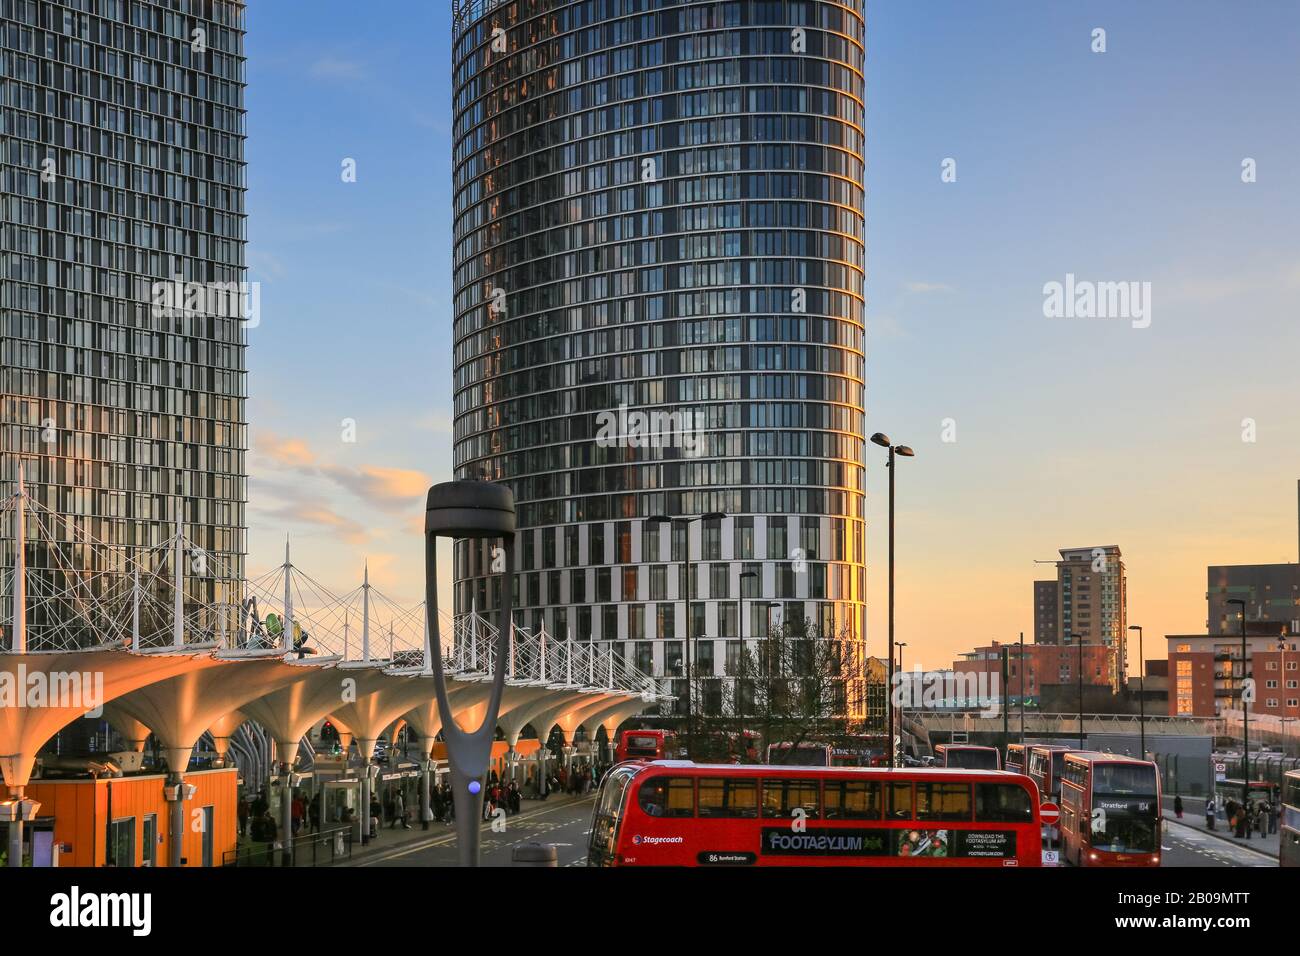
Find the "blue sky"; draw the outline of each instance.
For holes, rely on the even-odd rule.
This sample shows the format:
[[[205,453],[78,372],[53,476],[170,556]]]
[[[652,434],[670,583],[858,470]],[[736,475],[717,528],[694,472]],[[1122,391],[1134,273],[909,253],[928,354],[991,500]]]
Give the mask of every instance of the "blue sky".
[[[875,0],[868,7],[868,425],[918,449],[899,472],[898,635],[926,665],[948,665],[955,651],[1031,629],[1032,562],[1065,547],[1119,543],[1129,568],[1130,620],[1157,634],[1204,630],[1205,565],[1297,559],[1295,480],[1300,474],[1295,366],[1300,268],[1300,125],[1295,122],[1300,5],[1288,0],[1097,2]],[[263,287],[263,323],[250,333],[252,570],[277,563],[286,532],[301,543],[304,566],[342,590],[355,585],[367,555],[377,584],[406,601],[418,601],[420,486],[450,477],[450,14],[444,2],[282,0],[249,6],[249,263]],[[1070,273],[1087,280],[1151,282],[1151,327],[1113,319],[1045,319],[1042,287]],[[884,639],[884,468],[868,465],[870,640]],[[957,182],[940,182],[940,163],[956,160]],[[340,180],[344,159],[357,160],[357,183]],[[1256,160],[1257,182],[1241,182],[1241,161]],[[1091,51],[1093,29],[1106,30],[1106,53]],[[1255,420],[1256,441],[1242,441],[1244,418]],[[956,442],[941,440],[944,420],[955,421]],[[344,419],[355,420],[356,442],[343,441]]]

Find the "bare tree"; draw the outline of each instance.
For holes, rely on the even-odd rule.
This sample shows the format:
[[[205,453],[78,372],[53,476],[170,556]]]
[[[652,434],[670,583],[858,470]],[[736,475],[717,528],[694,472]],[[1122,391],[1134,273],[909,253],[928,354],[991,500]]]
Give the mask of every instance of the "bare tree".
[[[783,623],[761,638],[749,640],[728,654],[727,678],[704,678],[694,682],[695,700],[705,704],[698,709],[695,738],[686,744],[694,759],[724,761],[762,759],[764,750],[772,743],[785,743],[791,746],[773,754],[774,762],[793,759],[801,745],[826,743],[867,730],[868,658],[848,626],[826,635],[809,619],[797,622]]]

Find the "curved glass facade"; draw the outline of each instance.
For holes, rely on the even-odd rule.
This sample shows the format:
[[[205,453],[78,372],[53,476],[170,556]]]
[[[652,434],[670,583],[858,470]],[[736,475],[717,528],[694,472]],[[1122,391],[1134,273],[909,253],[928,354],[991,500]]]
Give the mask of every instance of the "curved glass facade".
[[[763,636],[772,617],[861,641],[863,632],[864,254],[864,24],[860,0],[515,0],[454,3],[455,477],[505,481],[515,492],[519,510],[519,623],[578,640],[614,641],[638,666],[658,675],[678,674],[687,630],[687,547],[691,563],[690,633],[698,675],[726,676],[740,638]],[[491,554],[462,542],[456,551],[457,611],[497,606]],[[658,515],[700,520],[655,524],[644,519]]]

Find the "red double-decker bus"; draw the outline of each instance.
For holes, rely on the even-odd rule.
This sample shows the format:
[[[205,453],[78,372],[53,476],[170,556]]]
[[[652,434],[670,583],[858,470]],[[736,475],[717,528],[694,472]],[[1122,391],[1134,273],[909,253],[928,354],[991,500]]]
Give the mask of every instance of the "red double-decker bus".
[[[927,769],[698,765],[686,760],[625,764],[611,770],[602,786],[593,817],[588,861],[591,866],[1041,866],[1039,799],[1031,781],[1025,776],[998,772]]]
[[[1071,752],[1071,748],[1058,745],[1033,745],[1028,750],[1026,772],[1035,783],[1043,799],[1059,803],[1060,795],[1060,781],[1064,766],[1065,753]]]
[[[1113,866],[1152,867],[1161,865],[1161,789],[1158,769],[1153,762],[1107,753],[1073,751],[1065,754],[1061,782],[1060,824],[1064,861],[1081,866]]]
[[[833,765],[833,748],[827,743],[808,741],[797,744],[782,742],[769,744],[767,751],[767,763],[777,765],[810,766],[823,767]]]
[[[675,733],[669,730],[657,729],[645,729],[641,730],[625,730],[620,733],[615,753],[617,763],[629,760],[652,760],[663,759],[670,756],[669,751],[675,739]]]
[[[1021,773],[1026,773],[1029,745],[1021,743],[1007,743],[1003,766],[1008,772]]]
[[[937,764],[945,768],[964,769],[1001,770],[1000,753],[993,747],[976,745],[947,743],[935,746],[935,755]]]

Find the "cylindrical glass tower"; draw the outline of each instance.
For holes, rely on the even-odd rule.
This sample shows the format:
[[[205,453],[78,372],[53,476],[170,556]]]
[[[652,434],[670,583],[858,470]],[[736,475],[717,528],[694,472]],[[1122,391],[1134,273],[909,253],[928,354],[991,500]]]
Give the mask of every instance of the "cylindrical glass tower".
[[[864,23],[860,0],[468,0],[454,3],[455,476],[506,481],[519,503],[518,622],[564,639],[610,641],[646,672],[680,675],[687,636],[695,650],[695,677],[707,677],[697,708],[714,709],[743,639],[762,637],[776,621],[861,643],[863,635],[864,255]],[[493,555],[461,543],[456,551],[457,610],[495,608]]]

